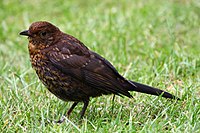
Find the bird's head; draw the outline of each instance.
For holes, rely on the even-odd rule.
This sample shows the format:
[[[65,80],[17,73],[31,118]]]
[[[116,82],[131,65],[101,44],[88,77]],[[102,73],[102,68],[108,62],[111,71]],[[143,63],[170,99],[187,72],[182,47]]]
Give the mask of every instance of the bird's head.
[[[46,45],[50,46],[55,40],[55,39],[59,37],[60,31],[57,27],[50,23],[45,21],[40,21],[32,23],[28,30],[27,30],[20,32],[20,35],[28,36],[29,42],[32,43],[32,44],[37,46],[38,45],[44,45],[42,46]]]

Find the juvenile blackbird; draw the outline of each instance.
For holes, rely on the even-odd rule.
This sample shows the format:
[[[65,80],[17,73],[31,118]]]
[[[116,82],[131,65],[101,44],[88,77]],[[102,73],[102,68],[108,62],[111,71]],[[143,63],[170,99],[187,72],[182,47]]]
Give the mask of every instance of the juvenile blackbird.
[[[65,101],[72,101],[74,102],[67,113],[68,117],[76,105],[80,102],[85,103],[79,116],[83,117],[84,114],[89,102],[90,97],[97,97],[102,95],[115,94],[120,96],[124,95],[130,98],[133,96],[128,91],[135,91],[158,96],[161,95],[162,97],[174,99],[174,98],[179,99],[171,94],[162,90],[145,85],[132,81],[126,79],[121,75],[118,72],[112,64],[104,58],[98,54],[88,49],[84,44],[74,37],[70,35],[66,34],[61,31],[55,26],[48,22],[42,21],[32,23],[28,30],[22,31],[20,35],[28,36],[29,43],[28,46],[32,67],[34,68],[39,78],[49,91],[59,98]]]

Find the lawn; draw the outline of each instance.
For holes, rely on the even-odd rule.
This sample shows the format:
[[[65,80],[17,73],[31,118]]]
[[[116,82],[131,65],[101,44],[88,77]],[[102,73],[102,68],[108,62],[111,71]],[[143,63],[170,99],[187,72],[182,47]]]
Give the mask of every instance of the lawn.
[[[123,0],[117,1],[107,0],[103,1],[99,0],[71,0],[65,1],[59,0],[55,1],[41,0],[30,1],[22,0],[0,0],[0,7],[0,82],[0,131],[3,132],[108,132],[182,132],[200,133],[200,2],[197,0]],[[82,102],[75,108],[70,117],[63,124],[56,124],[51,121],[55,120],[59,120],[71,106],[72,102],[63,102],[50,93],[40,82],[30,64],[27,46],[28,41],[25,37],[19,36],[19,32],[28,28],[31,23],[40,20],[46,20],[58,26],[61,30],[78,38],[89,48],[106,58],[111,62],[122,75],[129,79],[163,89],[181,98],[181,101],[171,100],[159,97],[132,92],[133,98],[122,97],[116,96],[113,103],[113,95],[109,95],[91,99],[85,115],[81,121],[79,118],[79,113],[83,105]]]

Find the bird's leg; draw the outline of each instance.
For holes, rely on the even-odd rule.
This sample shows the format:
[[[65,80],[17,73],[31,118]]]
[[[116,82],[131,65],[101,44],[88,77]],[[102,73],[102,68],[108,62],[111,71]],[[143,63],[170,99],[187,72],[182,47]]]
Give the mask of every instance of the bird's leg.
[[[87,101],[83,101],[84,105],[80,113],[80,118],[83,118],[84,115],[87,107],[89,103],[89,100],[85,100]]]
[[[114,101],[115,97],[115,93],[113,96],[112,103],[112,114],[113,112],[115,102]]]
[[[115,97],[115,93],[113,96],[112,102],[114,102]]]
[[[78,103],[79,102],[74,102],[70,108],[67,113],[68,118],[69,116],[70,115],[72,111]]]
[[[69,116],[70,115],[72,111],[78,103],[79,102],[74,102],[70,108],[67,113],[68,118]],[[54,123],[61,123],[65,121],[65,117],[64,117],[59,120]]]

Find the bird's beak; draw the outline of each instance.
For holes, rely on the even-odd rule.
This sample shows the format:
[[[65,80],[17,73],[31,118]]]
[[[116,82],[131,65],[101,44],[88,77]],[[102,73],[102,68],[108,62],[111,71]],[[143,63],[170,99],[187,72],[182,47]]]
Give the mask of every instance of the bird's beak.
[[[28,36],[32,36],[29,34],[29,30],[26,30],[19,33],[21,35]]]

